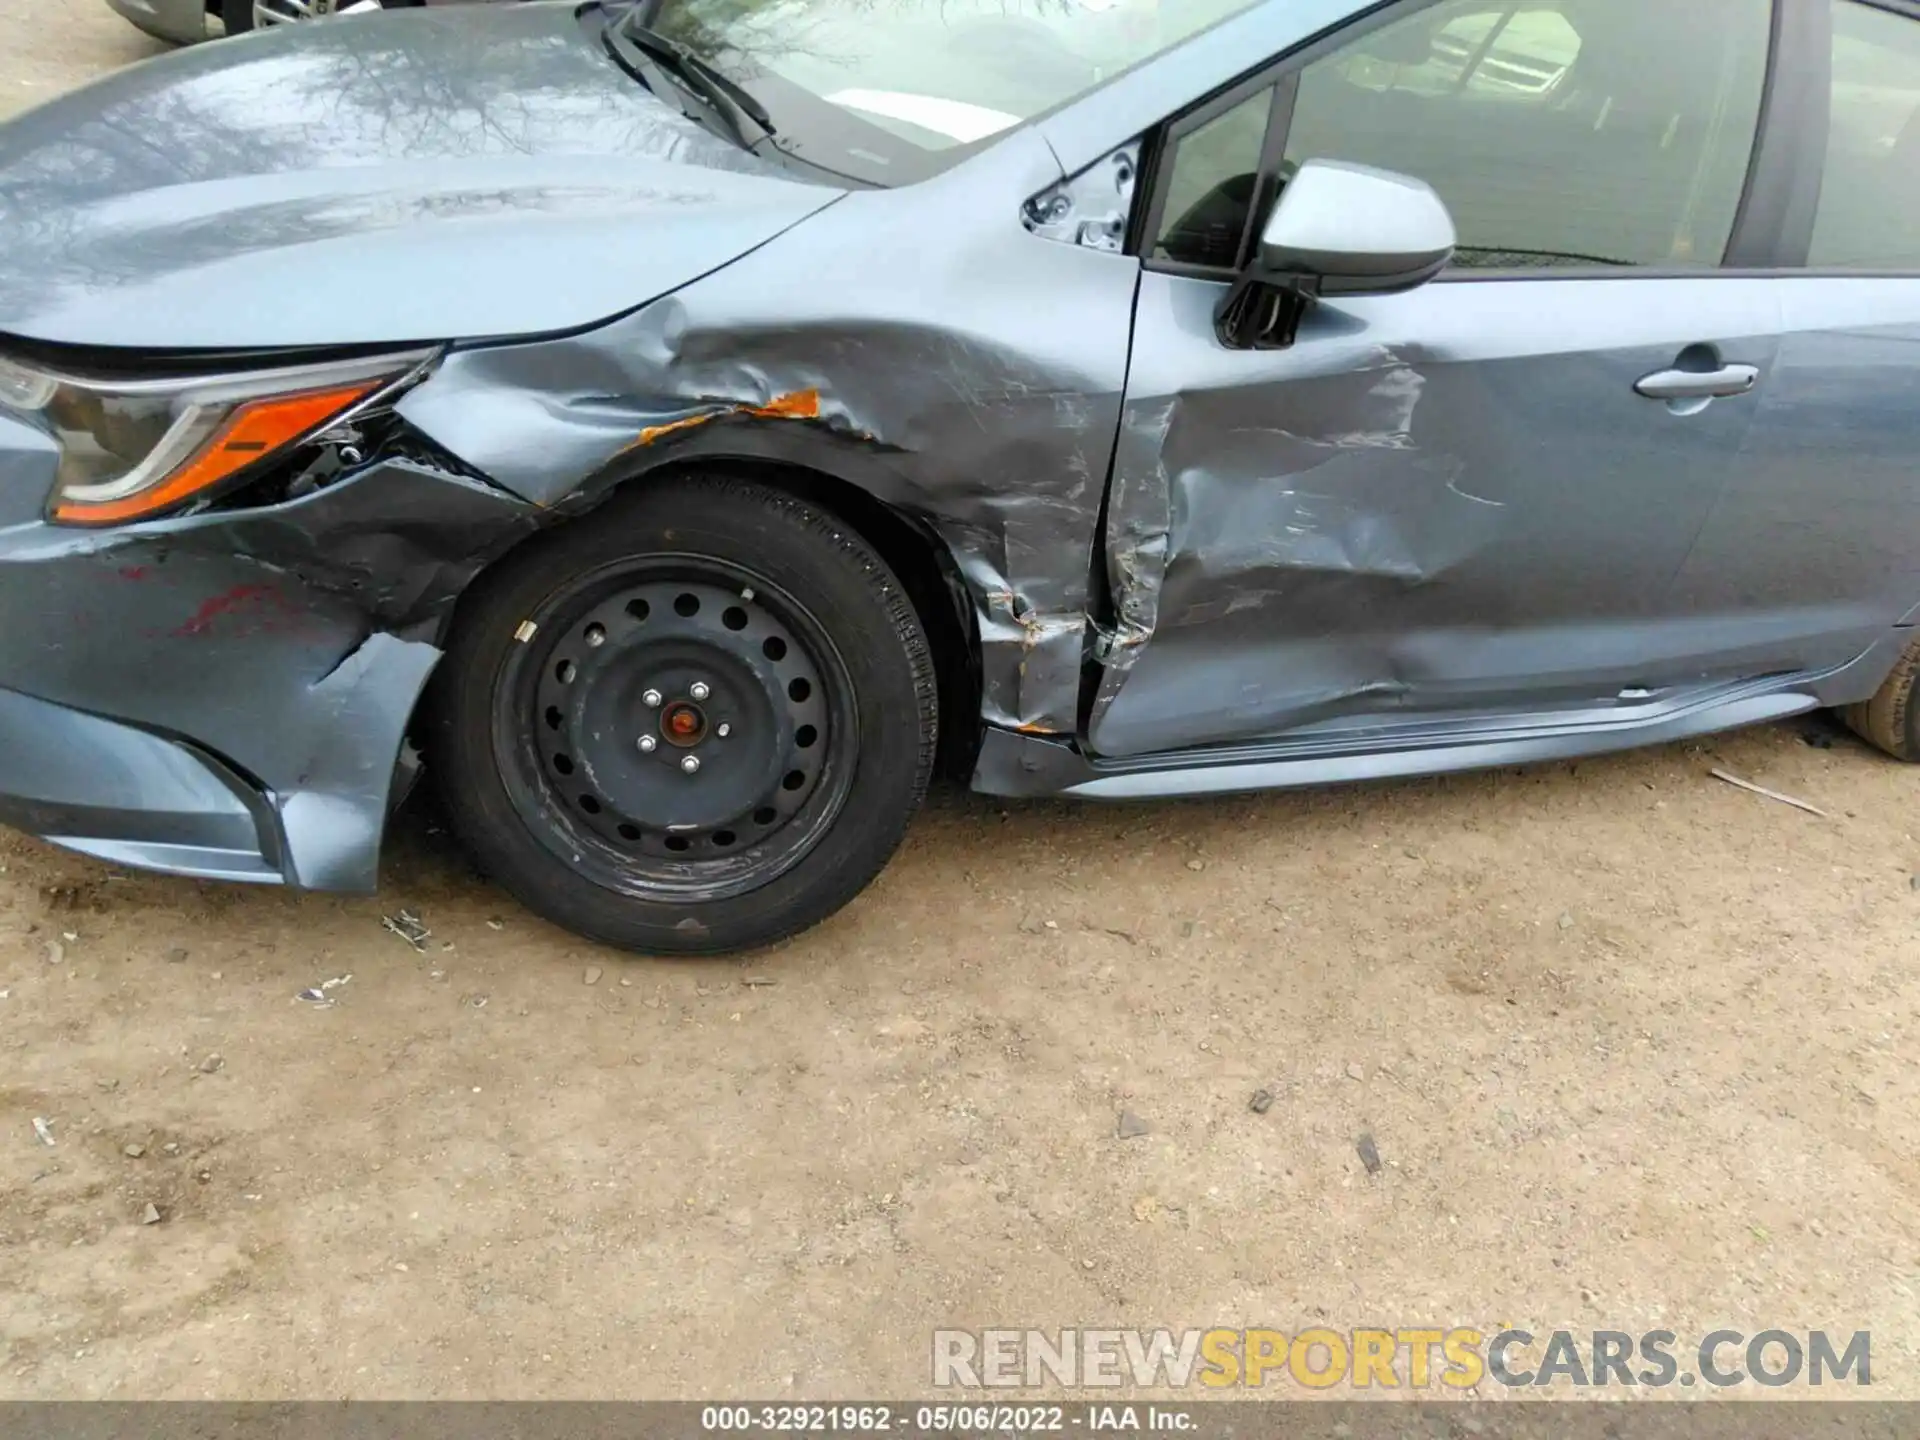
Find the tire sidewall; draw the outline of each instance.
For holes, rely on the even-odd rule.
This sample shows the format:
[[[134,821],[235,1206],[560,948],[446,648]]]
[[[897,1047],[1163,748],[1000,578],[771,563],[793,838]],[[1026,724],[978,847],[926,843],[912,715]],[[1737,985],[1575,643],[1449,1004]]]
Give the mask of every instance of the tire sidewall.
[[[1898,685],[1890,698],[1892,708],[1889,717],[1889,727],[1893,734],[1899,737],[1903,747],[1898,758],[1910,760],[1920,756],[1920,665],[1909,661],[1905,668],[1904,683]]]

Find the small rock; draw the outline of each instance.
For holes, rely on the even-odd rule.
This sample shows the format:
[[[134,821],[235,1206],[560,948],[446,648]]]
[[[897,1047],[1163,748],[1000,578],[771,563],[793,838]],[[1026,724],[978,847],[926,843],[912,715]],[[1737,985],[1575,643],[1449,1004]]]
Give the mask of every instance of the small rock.
[[[1141,1137],[1151,1133],[1151,1126],[1142,1118],[1130,1110],[1122,1110],[1118,1116],[1116,1130],[1117,1138],[1124,1140]]]
[[[1916,891],[1920,891],[1920,873],[1916,873],[1910,877],[1910,887]]]
[[[1205,862],[1200,858],[1190,859],[1187,863],[1187,867],[1190,871],[1199,872],[1205,870]]]
[[[184,947],[173,947],[166,952],[165,959],[167,963],[183,963],[189,959],[190,952]]]
[[[1571,912],[1562,912],[1558,918],[1557,923],[1559,930],[1566,931],[1572,929],[1576,922]]]
[[[756,975],[745,977],[742,982],[744,986],[752,988],[762,988],[775,986],[778,982],[774,977]]]
[[[596,966],[588,966],[585,971],[583,977],[584,984],[591,986],[597,984],[604,973],[602,967]]]
[[[178,1154],[180,1147],[178,1142],[168,1142],[163,1147],[166,1154],[173,1155]]]
[[[1365,1072],[1363,1067],[1357,1063],[1349,1063],[1345,1068],[1345,1074],[1350,1080],[1362,1082],[1365,1078]]]
[[[224,1068],[224,1059],[218,1052],[207,1056],[199,1065],[200,1073],[209,1074],[217,1073]]]
[[[1142,1195],[1133,1202],[1132,1212],[1136,1220],[1142,1223],[1150,1223],[1160,1211],[1159,1201],[1150,1195]]]
[[[57,940],[46,942],[45,949],[45,957],[48,963],[56,965],[61,964],[65,957],[65,950],[63,944]]]
[[[150,1201],[143,1209],[140,1224],[145,1225],[152,1225],[160,1223],[163,1217],[157,1206]]]
[[[140,1159],[146,1152],[144,1146],[138,1143],[129,1143],[123,1147],[123,1155],[131,1159]]]
[[[1095,1268],[1095,1262],[1091,1259],[1083,1259],[1082,1264],[1083,1269],[1090,1271]]]
[[[1250,1109],[1257,1114],[1266,1114],[1275,1101],[1275,1097],[1269,1090],[1259,1089],[1253,1095],[1250,1102]]]
[[[488,929],[495,931],[502,931],[505,927],[504,922],[498,919],[489,919],[485,922]]]
[[[223,972],[218,970],[211,972],[211,979],[218,981],[223,978]]]
[[[1356,1142],[1356,1151],[1368,1174],[1378,1174],[1382,1168],[1382,1161],[1374,1137],[1369,1133],[1361,1133]]]
[[[1813,748],[1821,750],[1830,750],[1834,748],[1834,741],[1832,736],[1822,731],[1810,730],[1802,733],[1801,737],[1804,743]]]

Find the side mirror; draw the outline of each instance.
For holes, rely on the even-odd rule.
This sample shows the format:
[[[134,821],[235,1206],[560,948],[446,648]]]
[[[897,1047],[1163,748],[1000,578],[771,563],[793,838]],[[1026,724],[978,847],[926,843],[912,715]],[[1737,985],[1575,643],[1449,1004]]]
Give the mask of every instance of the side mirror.
[[[1258,283],[1311,296],[1389,295],[1418,288],[1439,274],[1453,258],[1458,236],[1449,209],[1429,185],[1414,178],[1355,164],[1314,159],[1303,164],[1287,186],[1264,226],[1249,278]]]

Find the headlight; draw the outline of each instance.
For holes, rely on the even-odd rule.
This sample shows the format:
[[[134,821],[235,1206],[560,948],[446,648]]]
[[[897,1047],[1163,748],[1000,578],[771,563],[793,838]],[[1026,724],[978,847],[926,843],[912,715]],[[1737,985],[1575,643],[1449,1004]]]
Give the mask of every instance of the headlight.
[[[251,469],[364,410],[424,373],[435,352],[410,353],[241,374],[164,380],[87,379],[0,358],[0,405],[35,416],[52,428],[62,452],[49,516],[66,525],[109,525],[151,517],[208,494]]]

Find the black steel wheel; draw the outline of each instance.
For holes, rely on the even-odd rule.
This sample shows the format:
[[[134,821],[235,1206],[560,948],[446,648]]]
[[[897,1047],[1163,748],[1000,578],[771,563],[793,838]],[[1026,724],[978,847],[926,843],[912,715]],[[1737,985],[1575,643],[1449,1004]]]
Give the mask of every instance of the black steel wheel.
[[[755,888],[796,863],[838,817],[851,783],[859,730],[849,677],[836,647],[799,604],[767,578],[714,558],[656,554],[632,558],[563,588],[527,618],[534,633],[509,656],[506,682],[496,692],[493,732],[497,758],[518,807],[550,815],[541,837],[563,858],[609,889],[653,899],[718,899]]]
[[[644,485],[587,520],[538,538],[483,578],[461,607],[431,725],[428,756],[456,828],[483,865],[534,910],[595,939],[654,953],[711,953],[763,945],[819,922],[857,894],[890,858],[925,790],[937,739],[933,662],[917,616],[896,579],[872,549],[829,516],[790,495],[740,480],[703,476]]]

